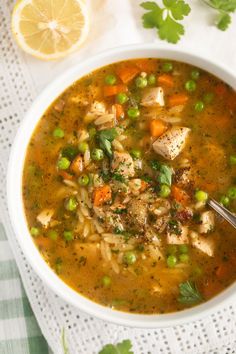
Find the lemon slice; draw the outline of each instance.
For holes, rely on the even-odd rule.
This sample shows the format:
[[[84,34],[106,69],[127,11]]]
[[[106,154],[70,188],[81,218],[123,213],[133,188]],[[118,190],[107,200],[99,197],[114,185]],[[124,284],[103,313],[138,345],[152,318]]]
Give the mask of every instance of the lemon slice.
[[[84,0],[19,0],[15,5],[12,16],[12,31],[19,46],[26,52],[38,58],[46,60],[56,59],[63,57],[79,48],[85,40],[89,31],[89,18],[88,9]]]

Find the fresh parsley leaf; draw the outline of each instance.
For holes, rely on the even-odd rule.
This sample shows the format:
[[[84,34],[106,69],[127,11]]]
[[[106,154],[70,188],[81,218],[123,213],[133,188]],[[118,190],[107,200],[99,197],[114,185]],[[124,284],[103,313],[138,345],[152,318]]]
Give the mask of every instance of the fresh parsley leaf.
[[[236,11],[236,0],[203,0],[207,5],[211,7],[215,10],[218,11],[218,17],[216,20],[216,24],[217,28],[223,31],[225,31],[229,26],[231,22],[231,18],[230,13],[232,13]]]
[[[182,21],[186,15],[187,17],[191,10],[190,6],[183,0],[162,0],[164,7],[162,8],[155,2],[148,1],[140,4],[141,7],[148,11],[142,16],[143,26],[145,28],[157,28],[158,32],[160,38],[167,41],[171,43],[177,43],[185,32],[183,25],[176,21]]]
[[[118,134],[115,128],[110,128],[112,129],[107,129],[99,131],[97,135],[100,147],[105,150],[106,153],[110,156],[112,156],[112,147],[111,142],[115,139]]]
[[[151,160],[150,163],[151,168],[156,171],[159,171],[161,166],[160,162],[156,160]]]
[[[177,220],[173,220],[173,219],[169,221],[168,224],[168,228],[170,232],[175,234],[177,235],[181,235],[181,229],[179,224]]]
[[[186,281],[188,282],[180,283],[179,286],[179,292],[180,294],[178,298],[178,301],[183,304],[189,304],[189,305],[197,303],[202,301],[204,299],[197,288],[195,283],[191,281]]]
[[[224,13],[220,13],[220,14],[217,21],[217,28],[223,31],[225,31],[229,26],[231,22],[231,18],[229,14]]]
[[[98,353],[101,354],[134,354],[134,352],[132,350],[132,344],[130,340],[123,340],[123,341],[117,344],[117,345],[108,344]]]
[[[141,4],[139,5],[142,7],[146,10],[147,10],[151,11],[143,15],[142,19],[143,21],[143,27],[146,28],[154,28],[157,27],[158,29],[163,22],[162,16],[163,12],[163,10],[154,2],[150,2],[148,1]]]
[[[172,180],[172,174],[173,174],[172,170],[169,166],[165,165],[161,165],[160,168],[159,172],[160,172],[157,178],[158,182],[161,184],[165,184],[169,186],[171,186]]]
[[[126,178],[121,174],[117,173],[113,173],[112,175],[112,179],[120,182],[125,183],[126,182]]]
[[[183,36],[184,32],[184,28],[182,24],[180,24],[171,18],[170,15],[167,15],[166,19],[163,24],[160,28],[159,31],[159,35],[162,40],[166,40],[171,43],[177,43],[180,39],[182,34]]]

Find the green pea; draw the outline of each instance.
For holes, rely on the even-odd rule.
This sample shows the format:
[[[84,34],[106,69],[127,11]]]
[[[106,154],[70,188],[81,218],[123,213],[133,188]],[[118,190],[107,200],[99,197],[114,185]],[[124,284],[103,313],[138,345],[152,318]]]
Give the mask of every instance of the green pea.
[[[187,245],[183,244],[181,245],[179,245],[179,252],[182,254],[187,254],[189,250]]]
[[[86,186],[88,185],[90,180],[88,175],[84,174],[82,175],[78,178],[78,182],[80,185],[81,186]]]
[[[79,152],[84,153],[88,150],[89,146],[88,143],[84,142],[80,142],[82,143],[79,143],[78,148]]]
[[[88,130],[89,136],[89,138],[90,140],[94,138],[96,134],[97,133],[96,128],[92,127]]]
[[[197,86],[195,81],[194,80],[190,80],[186,82],[185,85],[185,89],[190,92],[192,92],[196,90],[196,86]]]
[[[130,152],[131,156],[136,159],[139,159],[140,158],[142,154],[141,150],[137,149],[132,149]]]
[[[135,81],[136,87],[139,88],[145,88],[147,86],[148,82],[146,78],[139,76],[141,77],[137,77]]]
[[[227,194],[228,198],[232,199],[236,199],[236,187],[230,187],[228,190]]]
[[[102,283],[104,287],[110,287],[111,283],[111,278],[108,276],[106,275],[102,277]]]
[[[126,264],[131,265],[135,263],[137,259],[135,253],[132,251],[128,251],[124,254],[123,258],[123,262]]]
[[[30,232],[33,237],[37,237],[38,236],[40,232],[38,228],[36,227],[31,227]]]
[[[47,234],[47,235],[51,240],[56,241],[58,237],[58,232],[54,230],[50,230]]]
[[[116,102],[120,104],[123,104],[127,102],[128,100],[128,95],[127,97],[126,93],[118,93],[116,96]]]
[[[71,197],[67,199],[65,203],[65,206],[66,210],[71,211],[75,211],[78,205],[78,203],[75,197]]]
[[[222,196],[220,200],[220,204],[221,204],[226,207],[228,207],[230,203],[230,201],[229,197],[225,196]]]
[[[115,75],[111,74],[110,74],[106,76],[104,81],[106,81],[104,82],[108,85],[114,85],[117,81],[117,79]]]
[[[64,231],[63,234],[64,238],[66,241],[70,241],[74,239],[73,232],[71,231]]]
[[[95,150],[94,148],[91,154],[91,158],[96,161],[102,160],[104,157],[104,153],[102,149],[95,148]]]
[[[138,108],[132,107],[128,109],[127,113],[129,117],[130,118],[135,120],[136,119],[140,116],[140,112]]]
[[[170,187],[168,185],[162,184],[164,185],[161,185],[159,193],[159,196],[163,198],[166,198],[170,195],[171,191]]]
[[[236,165],[236,156],[235,155],[231,155],[230,158],[230,164],[232,165]]]
[[[201,190],[199,190],[195,192],[195,199],[199,202],[206,202],[208,198],[208,194],[205,192]]]
[[[187,254],[180,254],[179,259],[181,263],[188,263],[189,261],[189,255]]]
[[[204,93],[203,100],[204,102],[208,104],[209,104],[213,101],[214,97],[214,94],[212,93],[206,93],[205,95]]]
[[[176,266],[177,262],[177,257],[173,255],[169,255],[167,258],[167,266],[170,268],[174,268]]]
[[[68,169],[70,165],[70,161],[65,157],[61,157],[58,161],[57,163],[57,167],[62,170],[64,170]]]
[[[177,246],[175,245],[168,245],[167,250],[167,255],[173,255],[177,253]]]
[[[156,81],[156,76],[154,74],[150,74],[147,79],[148,85],[151,85],[149,86],[154,85],[155,85]]]
[[[58,127],[54,129],[53,133],[53,137],[58,138],[63,138],[64,136],[64,131],[59,127]]]
[[[199,101],[195,103],[194,107],[195,111],[200,112],[202,112],[204,110],[205,106],[203,102],[201,101]]]
[[[162,64],[162,70],[167,73],[167,72],[171,72],[173,69],[173,64],[170,62],[166,62]]]
[[[194,69],[191,73],[191,78],[194,80],[198,80],[200,76],[200,72],[199,71],[195,69],[195,71]]]

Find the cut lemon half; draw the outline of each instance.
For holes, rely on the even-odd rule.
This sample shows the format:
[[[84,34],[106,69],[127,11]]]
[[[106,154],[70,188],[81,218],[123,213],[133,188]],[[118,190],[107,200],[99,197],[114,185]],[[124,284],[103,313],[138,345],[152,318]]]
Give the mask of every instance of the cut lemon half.
[[[89,12],[84,0],[19,0],[15,6],[12,15],[12,31],[19,46],[26,52],[38,58],[47,60],[57,59],[63,57],[79,48],[85,40],[89,31]]]

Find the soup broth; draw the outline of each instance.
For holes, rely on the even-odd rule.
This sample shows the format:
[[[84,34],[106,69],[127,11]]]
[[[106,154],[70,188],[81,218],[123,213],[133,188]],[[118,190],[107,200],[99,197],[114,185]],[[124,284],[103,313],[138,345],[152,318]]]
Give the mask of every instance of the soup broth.
[[[233,283],[236,276],[236,231],[207,206],[207,196],[215,198],[232,211],[236,209],[236,123],[235,119],[236,95],[232,88],[207,72],[180,62],[154,59],[137,59],[117,63],[103,67],[80,79],[65,91],[47,110],[37,126],[28,146],[23,175],[23,197],[26,217],[31,234],[43,258],[62,280],[79,293],[100,304],[124,311],[148,314],[166,313],[181,310],[208,300]]]

